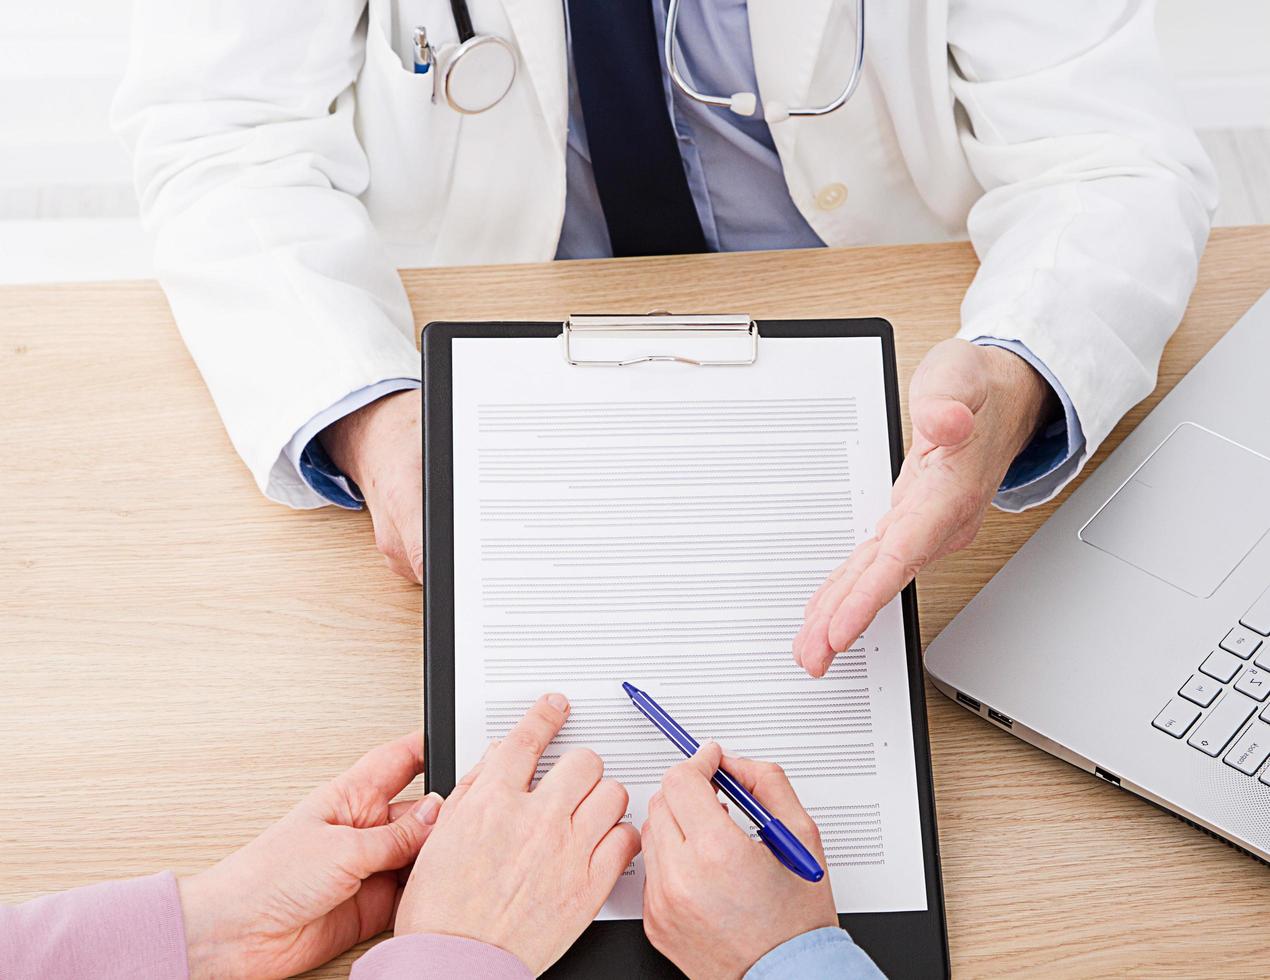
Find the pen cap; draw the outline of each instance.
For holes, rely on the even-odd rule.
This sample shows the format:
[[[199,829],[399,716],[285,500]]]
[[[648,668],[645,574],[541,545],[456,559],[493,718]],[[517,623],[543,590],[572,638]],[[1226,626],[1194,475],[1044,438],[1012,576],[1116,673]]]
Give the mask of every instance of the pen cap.
[[[759,828],[758,835],[783,865],[793,873],[810,882],[819,882],[824,876],[824,871],[812,855],[793,833],[780,820],[774,820]]]

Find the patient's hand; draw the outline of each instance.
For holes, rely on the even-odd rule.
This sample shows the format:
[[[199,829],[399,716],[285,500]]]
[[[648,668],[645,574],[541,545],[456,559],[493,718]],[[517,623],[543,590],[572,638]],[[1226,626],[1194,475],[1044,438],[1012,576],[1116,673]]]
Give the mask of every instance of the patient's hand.
[[[423,568],[421,391],[412,389],[385,396],[327,427],[321,434],[322,445],[337,467],[357,484],[364,496],[373,521],[376,545],[394,572],[416,582],[422,582]]]
[[[208,870],[178,881],[191,979],[267,978],[291,976],[319,965],[388,928],[404,881],[398,870],[409,866],[432,830],[441,802],[435,795],[420,802],[390,803],[422,769],[422,736],[417,733],[375,749],[344,774],[320,788],[252,842]]]
[[[515,955],[537,976],[558,959],[590,923],[639,849],[640,836],[630,824],[622,823],[628,800],[626,790],[617,782],[602,779],[603,761],[588,749],[574,749],[565,755],[532,791],[530,787],[540,756],[565,723],[569,706],[561,694],[541,698],[507,737],[492,745],[481,762],[460,782],[445,804],[429,842],[417,860],[397,913],[396,933],[441,933],[487,942]]]
[[[816,929],[838,925],[829,876],[812,885],[785,869],[764,844],[752,840],[721,807],[710,780],[721,762],[719,746],[709,742],[691,759],[670,769],[649,805],[649,817],[642,830],[645,863],[644,926],[651,943],[693,980],[730,980],[744,975],[761,957],[790,939]],[[811,850],[823,867],[826,862],[818,831],[779,765],[729,758],[723,763],[729,772]]]
[[[932,348],[911,379],[909,403],[913,429],[912,445],[893,489],[891,510],[878,522],[875,535],[859,545],[847,561],[836,569],[806,604],[804,624],[793,645],[794,659],[813,676],[824,676],[836,654],[850,648],[878,614],[928,563],[971,543],[1010,464],[1031,439],[1056,398],[1046,382],[1027,362],[1010,351],[949,339]]]

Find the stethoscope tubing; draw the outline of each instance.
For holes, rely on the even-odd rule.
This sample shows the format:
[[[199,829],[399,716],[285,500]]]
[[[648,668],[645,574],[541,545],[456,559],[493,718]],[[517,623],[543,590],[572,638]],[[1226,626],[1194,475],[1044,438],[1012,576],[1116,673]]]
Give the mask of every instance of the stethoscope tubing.
[[[677,88],[690,98],[702,104],[731,109],[745,115],[752,114],[754,102],[752,94],[740,93],[732,97],[712,95],[698,91],[689,84],[678,66],[675,40],[677,36],[679,11],[682,0],[668,0],[664,45],[664,54],[668,72]],[[855,93],[862,78],[865,53],[865,0],[856,0],[856,39],[852,70],[846,84],[835,99],[822,106],[782,107],[780,117],[816,117],[830,114],[845,105]],[[461,45],[476,37],[467,0],[449,0]],[[737,100],[741,95],[749,95],[749,105],[739,109]]]
[[[468,5],[466,0],[451,0],[452,14],[455,22],[460,43],[464,43],[474,37],[475,33]]]
[[[842,90],[834,100],[822,106],[806,107],[786,107],[783,116],[802,117],[824,116],[842,107],[854,94],[862,77],[865,53],[865,0],[856,0],[856,39],[852,71]],[[700,103],[725,108],[734,108],[734,98],[703,93],[693,88],[682,75],[677,62],[675,39],[677,35],[679,11],[681,0],[669,0],[664,41],[664,55],[668,70],[673,82],[686,96]]]

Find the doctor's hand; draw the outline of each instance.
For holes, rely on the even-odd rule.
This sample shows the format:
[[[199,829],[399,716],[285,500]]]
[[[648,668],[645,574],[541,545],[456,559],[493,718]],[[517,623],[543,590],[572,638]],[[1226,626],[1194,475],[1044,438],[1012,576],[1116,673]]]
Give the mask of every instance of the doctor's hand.
[[[178,881],[190,978],[264,978],[292,976],[317,966],[390,927],[407,868],[433,829],[442,801],[433,794],[417,802],[390,802],[422,769],[423,738],[417,733],[372,750],[347,772],[317,790],[255,840],[211,868]]]
[[[392,571],[417,583],[422,582],[423,558],[421,393],[418,389],[394,393],[379,399],[327,427],[321,434],[322,445],[334,464],[360,487],[372,518],[376,545]]]
[[[847,561],[835,570],[806,604],[804,625],[792,644],[795,660],[813,676],[824,676],[835,656],[856,641],[877,615],[928,563],[971,543],[1008,468],[1058,402],[1050,386],[1032,366],[1010,351],[950,338],[933,347],[917,368],[910,386],[909,405],[912,424],[912,444],[893,489],[890,511],[879,520],[874,536],[859,545]]]
[[[650,800],[649,815],[642,831],[645,863],[644,926],[650,942],[693,980],[705,978],[738,979],[771,950],[806,932],[838,924],[829,876],[812,885],[784,868],[764,844],[751,839],[724,811],[709,780],[721,763],[721,751],[715,743],[706,743],[693,758],[672,768],[665,776],[661,790]],[[825,860],[818,830],[778,765],[728,757],[722,764],[817,857],[823,868]]]
[[[640,848],[639,833],[624,820],[628,792],[617,782],[603,779],[603,761],[589,749],[574,749],[565,754],[534,788],[530,788],[542,753],[567,721],[569,706],[563,695],[551,694],[539,699],[507,737],[491,745],[482,761],[462,779],[445,803],[432,836],[417,860],[397,913],[396,933],[439,933],[483,941],[517,956],[536,976],[561,957],[592,920]]]

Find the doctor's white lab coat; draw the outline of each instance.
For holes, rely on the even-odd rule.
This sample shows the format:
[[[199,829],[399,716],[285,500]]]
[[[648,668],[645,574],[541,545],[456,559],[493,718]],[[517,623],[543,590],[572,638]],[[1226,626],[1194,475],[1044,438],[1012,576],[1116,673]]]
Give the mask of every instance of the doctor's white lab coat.
[[[431,98],[432,81],[410,71],[409,31],[424,24],[435,44],[455,37],[449,0],[137,0],[131,66],[117,98],[114,121],[133,149],[143,216],[157,234],[156,265],[180,329],[214,397],[232,440],[265,494],[296,507],[320,505],[282,451],[300,427],[349,394],[386,378],[419,377],[412,318],[394,263],[429,266],[550,260],[556,250],[565,202],[567,79],[563,0],[469,0],[476,29],[512,39],[521,58],[509,96],[485,115],[463,116]],[[970,237],[982,263],[963,304],[960,336],[1021,340],[1049,369],[1071,398],[1091,454],[1125,411],[1153,389],[1159,356],[1186,305],[1215,204],[1215,180],[1201,147],[1182,119],[1157,53],[1151,3],[1135,0],[1069,0],[1061,4],[984,0],[876,0],[868,6],[866,76],[854,100],[829,117],[776,122],[771,129],[794,203],[829,246]],[[846,0],[748,0],[760,103],[809,104],[835,95],[850,68],[854,5]]]

